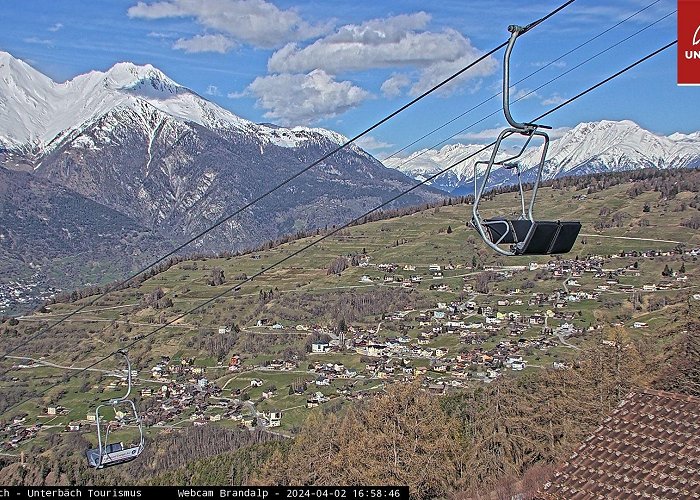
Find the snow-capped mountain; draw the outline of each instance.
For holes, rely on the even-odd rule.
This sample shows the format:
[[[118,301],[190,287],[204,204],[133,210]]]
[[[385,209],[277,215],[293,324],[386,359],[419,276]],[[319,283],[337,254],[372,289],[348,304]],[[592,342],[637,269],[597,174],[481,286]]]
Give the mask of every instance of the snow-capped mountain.
[[[4,147],[47,154],[73,132],[83,130],[116,107],[123,111],[143,109],[145,103],[179,121],[195,123],[213,130],[239,130],[259,137],[261,141],[288,147],[296,147],[310,138],[309,134],[323,137],[339,144],[346,140],[342,135],[324,129],[300,127],[289,129],[266,125],[260,125],[237,116],[173,81],[159,70],[150,65],[139,66],[128,62],[118,63],[105,72],[95,71],[81,75],[63,83],[58,83],[6,52],[0,52],[0,142]]]
[[[285,128],[245,120],[180,85],[154,67],[121,62],[104,72],[94,71],[59,84],[10,54],[0,52],[0,170],[22,171],[40,180],[26,196],[41,196],[39,187],[54,183],[76,194],[64,204],[51,205],[54,212],[78,213],[75,199],[83,199],[123,215],[143,233],[176,242],[185,240],[252,201],[347,140],[340,134],[324,129],[303,127]],[[287,233],[345,222],[414,185],[414,181],[396,170],[387,168],[359,147],[353,145],[337,153],[218,228],[188,250],[240,250]],[[21,225],[23,214],[0,210],[0,227],[12,227],[14,232],[0,242],[0,255],[8,241],[24,242],[12,248],[28,248],[27,237],[44,238]],[[443,194],[432,187],[416,190],[400,200],[400,204],[413,205],[440,198]],[[44,212],[39,216],[47,225],[67,219]],[[0,190],[0,206],[22,206],[6,204]],[[27,203],[25,207],[43,206],[39,203]]]
[[[644,168],[700,168],[700,132],[688,134],[675,133],[669,136],[660,136],[646,130],[630,120],[616,121],[605,121],[582,123],[569,130],[560,139],[551,140],[543,174],[544,180],[563,176]],[[452,144],[437,150],[421,150],[408,157],[389,159],[385,164],[417,179],[422,180],[454,164],[452,169],[433,180],[431,184],[444,190],[461,193],[472,192],[475,162],[488,160],[491,153],[491,148],[465,161],[460,160],[482,149],[484,145],[464,144]],[[531,147],[519,160],[526,180],[532,180],[541,154],[541,147]],[[511,173],[495,165],[490,182],[493,186],[516,182]],[[514,151],[514,144],[509,142],[508,148],[496,158],[500,159]],[[477,169],[479,176],[485,169],[485,165],[479,165]]]

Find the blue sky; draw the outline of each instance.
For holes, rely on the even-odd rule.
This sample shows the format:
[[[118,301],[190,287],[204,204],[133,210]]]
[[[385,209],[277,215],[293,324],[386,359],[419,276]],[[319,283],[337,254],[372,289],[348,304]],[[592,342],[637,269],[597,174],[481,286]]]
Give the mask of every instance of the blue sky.
[[[59,82],[94,69],[104,71],[120,60],[155,65],[174,80],[243,117],[257,122],[328,127],[351,137],[411,99],[415,95],[506,39],[508,24],[527,24],[558,5],[562,0],[526,2],[511,0],[372,1],[192,0],[129,1],[125,0],[4,0],[1,13],[0,49],[19,57]],[[630,119],[655,132],[669,134],[678,131],[686,133],[699,130],[700,88],[676,87],[675,50],[669,50],[575,104],[551,116],[548,124],[561,129],[585,121],[605,119]],[[514,116],[523,120],[536,115],[676,37],[676,14],[659,20],[676,9],[676,0],[660,0],[617,28],[518,85],[513,95],[523,95],[600,51],[655,22],[643,32],[513,105]],[[431,96],[371,134],[363,144],[380,157],[402,147],[496,93],[500,87],[502,51],[467,74],[439,95]],[[655,0],[578,1],[519,40],[513,55],[513,79],[523,77]],[[504,123],[501,113],[479,122],[465,132],[457,133],[500,107],[498,97],[410,148],[431,147],[442,141],[476,142],[489,140]]]

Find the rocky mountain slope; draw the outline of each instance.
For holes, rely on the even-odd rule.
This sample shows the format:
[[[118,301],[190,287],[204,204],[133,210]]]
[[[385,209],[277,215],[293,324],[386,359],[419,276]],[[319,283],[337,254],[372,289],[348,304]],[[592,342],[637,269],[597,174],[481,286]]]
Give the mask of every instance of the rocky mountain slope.
[[[339,134],[325,129],[298,127],[292,129],[253,123],[231,113],[177,83],[153,67],[120,62],[105,72],[94,71],[63,83],[56,82],[8,53],[0,53],[0,169],[26,172],[36,179],[34,186],[58,185],[104,209],[112,210],[144,230],[156,232],[170,241],[171,248],[250,202],[347,140]],[[356,145],[339,152],[199,241],[190,251],[240,250],[286,233],[345,222],[413,185],[414,181],[398,171],[387,168]],[[416,190],[399,201],[404,205],[413,205],[442,197],[442,192],[428,187]],[[45,224],[59,228],[61,217],[83,217],[70,204],[54,207],[55,219],[50,212]],[[49,194],[35,188],[36,205]],[[21,234],[32,233],[37,241],[45,237],[28,227]]]

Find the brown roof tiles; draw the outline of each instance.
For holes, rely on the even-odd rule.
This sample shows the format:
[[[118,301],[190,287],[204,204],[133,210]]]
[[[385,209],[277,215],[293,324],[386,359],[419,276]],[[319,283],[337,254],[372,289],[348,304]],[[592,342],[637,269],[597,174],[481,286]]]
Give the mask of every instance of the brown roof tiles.
[[[662,391],[642,390],[630,393],[568,460],[559,467],[551,481],[544,486],[541,492],[545,498],[577,499],[642,497],[647,498],[700,498],[700,402],[700,398]]]

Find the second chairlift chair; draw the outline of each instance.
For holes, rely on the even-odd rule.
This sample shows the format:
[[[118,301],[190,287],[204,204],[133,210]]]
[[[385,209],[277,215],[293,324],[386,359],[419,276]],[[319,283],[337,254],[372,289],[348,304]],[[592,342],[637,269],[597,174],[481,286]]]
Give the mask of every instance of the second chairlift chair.
[[[544,166],[549,143],[549,135],[539,129],[548,129],[552,128],[543,125],[516,122],[510,114],[509,103],[509,65],[511,53],[518,36],[527,30],[523,27],[512,25],[507,28],[511,34],[504,57],[503,98],[504,115],[510,126],[499,134],[489,160],[480,185],[477,190],[475,165],[475,198],[473,207],[472,222],[482,238],[494,251],[506,256],[559,254],[569,252],[575,242],[581,228],[580,222],[538,221],[533,218],[533,209]],[[482,219],[479,208],[493,165],[499,165],[509,170],[514,170],[517,175],[521,200],[521,215],[516,219],[509,219],[505,217]],[[522,182],[520,166],[515,161],[522,155],[534,136],[543,137],[542,155],[538,164],[531,199],[527,208]],[[517,154],[505,160],[496,162],[496,156],[502,141],[515,133],[527,137],[525,143]],[[505,248],[498,245],[511,245]]]

